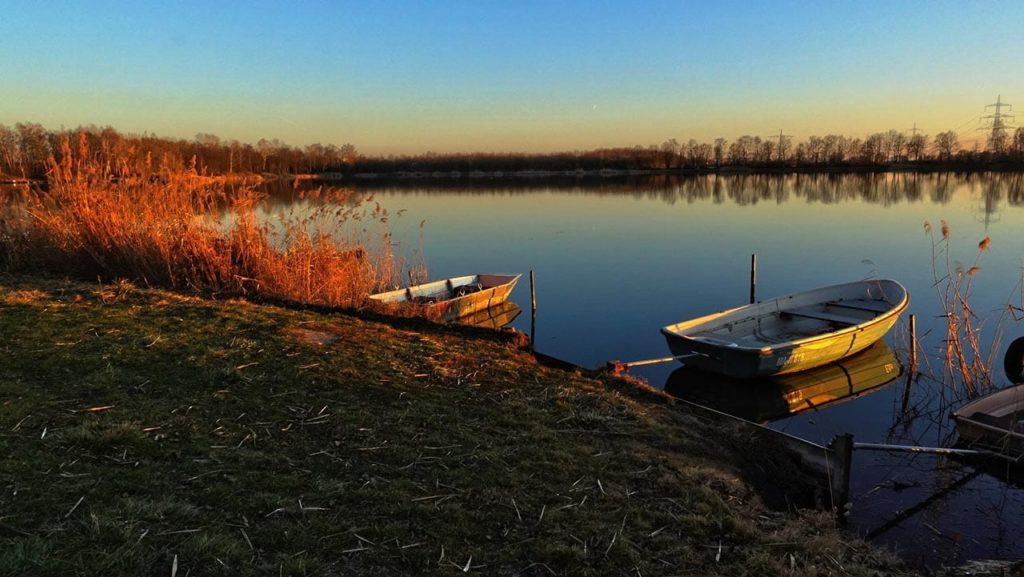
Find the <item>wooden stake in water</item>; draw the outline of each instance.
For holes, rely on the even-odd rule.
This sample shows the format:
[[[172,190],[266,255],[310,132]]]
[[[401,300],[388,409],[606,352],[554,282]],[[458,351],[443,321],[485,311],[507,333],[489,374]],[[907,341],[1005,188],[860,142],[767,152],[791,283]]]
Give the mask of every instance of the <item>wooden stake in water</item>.
[[[917,372],[917,350],[916,327],[916,320],[915,315],[909,315],[910,332],[909,341],[909,368],[902,401],[902,410],[905,414],[908,410],[911,397],[911,392],[914,379]]]
[[[530,343],[533,347],[535,340],[536,316],[537,306],[535,286],[535,275],[533,269],[530,272],[531,307],[531,324]]]
[[[910,369],[911,373],[915,373],[917,369],[917,350],[916,327],[916,319],[915,315],[909,315],[910,331],[910,352],[909,356],[910,360]]]
[[[752,254],[751,257],[750,282],[750,302],[751,304],[755,303],[756,299],[757,270],[757,259],[756,254]]]
[[[831,486],[833,505],[840,513],[840,522],[845,521],[845,506],[848,502],[854,442],[852,434],[843,434],[834,437],[828,447],[833,451]]]

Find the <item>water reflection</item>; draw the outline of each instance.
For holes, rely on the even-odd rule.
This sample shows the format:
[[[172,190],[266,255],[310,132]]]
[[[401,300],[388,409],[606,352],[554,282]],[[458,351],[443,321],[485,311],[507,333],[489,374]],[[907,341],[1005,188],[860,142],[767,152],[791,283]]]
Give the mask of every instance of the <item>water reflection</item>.
[[[656,199],[671,205],[681,202],[691,203],[702,201],[750,206],[765,202],[777,204],[798,200],[810,203],[833,204],[843,202],[858,201],[887,206],[902,203],[930,202],[934,204],[948,204],[958,190],[982,194],[984,201],[979,210],[982,215],[996,213],[1003,199],[1013,206],[1024,206],[1024,176],[1020,173],[973,173],[855,172],[848,173],[739,174],[678,176],[662,175],[606,178],[453,179],[352,179],[339,184],[361,190],[413,196],[444,194],[488,195],[501,196],[543,192],[587,196],[624,195],[640,199]],[[291,182],[277,181],[264,185],[272,194],[273,202],[289,202],[296,189]],[[313,181],[299,184],[299,189],[321,186]]]
[[[669,376],[665,389],[668,394],[755,422],[767,422],[784,418],[803,411],[817,410],[874,392],[896,381],[903,370],[890,346],[885,341],[879,341],[864,351],[855,355],[816,369],[769,379],[749,380],[730,379],[685,366],[676,370]]]

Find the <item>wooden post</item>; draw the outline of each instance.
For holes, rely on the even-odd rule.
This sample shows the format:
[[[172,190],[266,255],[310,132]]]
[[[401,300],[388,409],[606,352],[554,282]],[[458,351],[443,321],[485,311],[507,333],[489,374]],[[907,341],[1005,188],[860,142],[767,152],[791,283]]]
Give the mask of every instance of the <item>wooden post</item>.
[[[838,514],[840,522],[845,521],[849,494],[850,475],[852,464],[852,456],[854,447],[853,436],[848,433],[834,437],[828,448],[833,451],[832,473],[830,481],[834,506]]]
[[[914,378],[917,372],[917,350],[916,327],[916,319],[915,315],[910,315],[909,320],[910,325],[909,362],[909,368],[902,401],[902,410],[904,413],[908,412]]]
[[[757,270],[757,259],[756,254],[752,254],[751,257],[750,282],[750,302],[751,304],[755,303],[756,299]]]
[[[913,314],[909,316],[910,330],[910,351],[909,355],[910,363],[910,371],[913,373],[917,371],[917,350],[916,327],[916,318]]]
[[[535,284],[535,275],[533,270],[530,270],[530,280],[531,302],[531,323],[530,342],[532,348],[535,341],[536,316],[537,306]]]

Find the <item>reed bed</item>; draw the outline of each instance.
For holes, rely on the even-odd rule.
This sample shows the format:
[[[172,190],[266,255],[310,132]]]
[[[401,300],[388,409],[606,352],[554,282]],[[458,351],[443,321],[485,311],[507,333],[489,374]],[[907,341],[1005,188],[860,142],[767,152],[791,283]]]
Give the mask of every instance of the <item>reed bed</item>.
[[[264,195],[251,188],[230,188],[222,182],[191,170],[119,177],[124,171],[96,160],[83,140],[76,149],[67,138],[61,144],[60,161],[50,159],[46,186],[24,189],[0,203],[0,266],[13,271],[42,271],[91,280],[128,279],[148,285],[205,294],[283,300],[331,306],[358,307],[375,288],[393,285],[402,267],[392,254],[386,209],[345,189],[320,190],[298,208],[270,216]]]

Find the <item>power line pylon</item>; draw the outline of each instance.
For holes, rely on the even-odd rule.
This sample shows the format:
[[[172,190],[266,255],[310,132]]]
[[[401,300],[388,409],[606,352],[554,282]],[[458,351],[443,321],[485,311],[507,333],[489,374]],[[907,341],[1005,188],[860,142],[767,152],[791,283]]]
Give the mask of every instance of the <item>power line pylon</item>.
[[[990,130],[988,141],[989,150],[996,153],[1000,153],[1005,151],[1008,138],[1007,134],[1007,130],[1012,127],[1008,121],[1015,121],[1015,116],[1011,114],[1002,112],[1003,107],[1012,112],[1012,104],[1001,102],[1001,95],[999,95],[996,102],[985,106],[986,112],[989,108],[994,109],[992,114],[982,116],[980,120],[986,123],[979,130],[986,129]]]
[[[908,160],[910,151],[913,150],[915,156],[914,161],[920,160],[920,156],[926,139],[923,135],[919,142],[917,138],[918,133],[923,133],[923,129],[918,128],[915,122],[912,128],[908,129],[912,135],[907,143],[908,155]]]
[[[778,139],[777,150],[777,158],[780,162],[784,162],[784,158],[785,150],[783,144],[785,139],[792,138],[792,135],[787,135],[783,134],[780,128],[779,134],[770,136],[765,138]],[[788,140],[784,142],[788,144]]]

